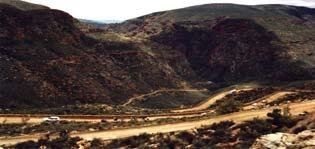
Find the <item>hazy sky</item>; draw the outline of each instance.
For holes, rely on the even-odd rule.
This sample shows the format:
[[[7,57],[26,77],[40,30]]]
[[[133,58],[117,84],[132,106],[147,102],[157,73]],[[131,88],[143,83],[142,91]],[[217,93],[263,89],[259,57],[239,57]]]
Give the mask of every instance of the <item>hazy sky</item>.
[[[87,19],[94,20],[124,20],[129,19],[147,14],[154,12],[173,9],[185,7],[195,5],[201,4],[216,3],[232,3],[252,5],[259,4],[283,4],[303,6],[311,7],[315,7],[315,0],[23,0],[28,2],[35,3],[45,5],[51,8],[62,10],[67,12],[77,18]]]

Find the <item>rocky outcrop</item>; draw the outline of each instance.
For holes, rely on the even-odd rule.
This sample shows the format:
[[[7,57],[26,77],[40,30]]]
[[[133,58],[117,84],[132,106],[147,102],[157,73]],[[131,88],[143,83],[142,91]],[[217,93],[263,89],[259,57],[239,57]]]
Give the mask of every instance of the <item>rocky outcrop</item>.
[[[256,142],[252,145],[251,149],[294,149],[292,148],[301,149],[308,149],[315,148],[315,130],[307,130],[297,134],[279,133],[265,135],[256,140]]]
[[[301,115],[305,115],[303,119],[304,120],[299,121],[295,126],[291,128],[289,132],[292,133],[298,133],[305,130],[315,129],[315,113],[307,114],[309,113],[305,112],[300,114]]]

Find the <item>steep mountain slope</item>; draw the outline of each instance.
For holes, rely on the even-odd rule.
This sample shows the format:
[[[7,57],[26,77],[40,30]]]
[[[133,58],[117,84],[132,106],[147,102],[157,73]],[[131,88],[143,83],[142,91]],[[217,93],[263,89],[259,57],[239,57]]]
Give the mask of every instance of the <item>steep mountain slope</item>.
[[[211,22],[205,22],[201,23],[206,27],[199,27],[200,24],[196,24],[189,22],[174,24],[173,28],[168,31],[165,31],[156,36],[151,37],[151,40],[178,50],[184,54],[197,74],[212,81],[223,81],[252,80],[275,80],[290,81],[298,79],[305,79],[310,77],[310,73],[305,70],[297,61],[292,60],[292,58],[287,52],[287,47],[279,40],[277,36],[251,20],[241,19],[226,19],[211,26]],[[198,27],[190,27],[195,25]]]
[[[300,7],[271,5],[267,6],[248,6],[215,4],[192,7],[178,10],[156,13],[118,24],[105,26],[106,32],[88,26],[80,25],[76,19],[64,12],[22,2],[5,0],[0,5],[0,108],[28,107],[50,107],[71,104],[100,103],[113,104],[122,104],[130,97],[160,89],[189,87],[211,81],[216,82],[231,83],[247,81],[291,81],[313,79],[314,57],[314,10]],[[86,34],[91,29],[101,37],[103,33],[119,37],[124,37],[124,40],[114,40],[107,36],[103,38],[91,38],[92,33]],[[179,98],[173,102],[179,105],[186,103],[196,103]],[[146,107],[156,107],[148,104]]]
[[[24,11],[2,3],[0,6],[0,96],[0,107],[12,107],[28,105],[35,106],[54,106],[79,103],[100,103],[117,104],[121,103],[133,94],[146,92],[163,87],[177,87],[181,79],[169,66],[150,54],[139,50],[136,46],[131,43],[107,42],[101,42],[88,38],[74,25],[75,21],[71,16],[61,11],[46,9]]]
[[[310,8],[279,5],[270,5],[248,6],[229,4],[210,4],[206,5],[196,6],[175,10],[156,13],[148,15],[127,21],[119,25],[112,25],[104,28],[110,31],[126,34],[131,37],[144,38],[160,44],[169,49],[175,49],[185,55],[196,73],[206,79],[214,81],[267,80],[290,81],[291,80],[311,78],[315,65],[314,48],[315,50],[315,10]]]

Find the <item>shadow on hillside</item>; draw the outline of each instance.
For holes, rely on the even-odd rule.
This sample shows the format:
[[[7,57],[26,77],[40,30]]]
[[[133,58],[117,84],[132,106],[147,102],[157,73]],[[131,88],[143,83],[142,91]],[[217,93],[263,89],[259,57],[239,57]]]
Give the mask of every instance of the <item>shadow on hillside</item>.
[[[185,22],[174,24],[171,29],[163,32],[158,35],[150,39],[161,44],[166,45],[183,53],[196,74],[205,79],[218,82],[231,81],[248,81],[252,80],[265,81],[289,81],[310,79],[313,78],[311,71],[303,67],[303,66],[307,65],[302,62],[294,61],[292,57],[289,56],[288,49],[274,33],[269,31],[254,21],[246,19],[226,19],[215,24],[211,21],[198,23],[194,22]]]

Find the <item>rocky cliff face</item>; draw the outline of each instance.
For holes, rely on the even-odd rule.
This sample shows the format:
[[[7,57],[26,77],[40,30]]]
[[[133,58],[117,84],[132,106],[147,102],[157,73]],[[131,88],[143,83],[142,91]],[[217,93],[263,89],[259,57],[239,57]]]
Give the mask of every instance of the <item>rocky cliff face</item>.
[[[271,134],[265,135],[256,140],[256,141],[251,148],[252,149],[273,149],[280,148],[287,149],[291,148],[306,149],[314,148],[315,146],[315,130],[308,130],[295,134],[281,133]]]
[[[258,138],[251,148],[254,149],[267,149],[282,148],[289,149],[293,148],[304,149],[314,148],[315,146],[315,113],[305,114],[307,115],[300,117],[299,123],[296,123],[294,127],[290,128],[287,132],[283,132],[279,133],[265,135]]]

